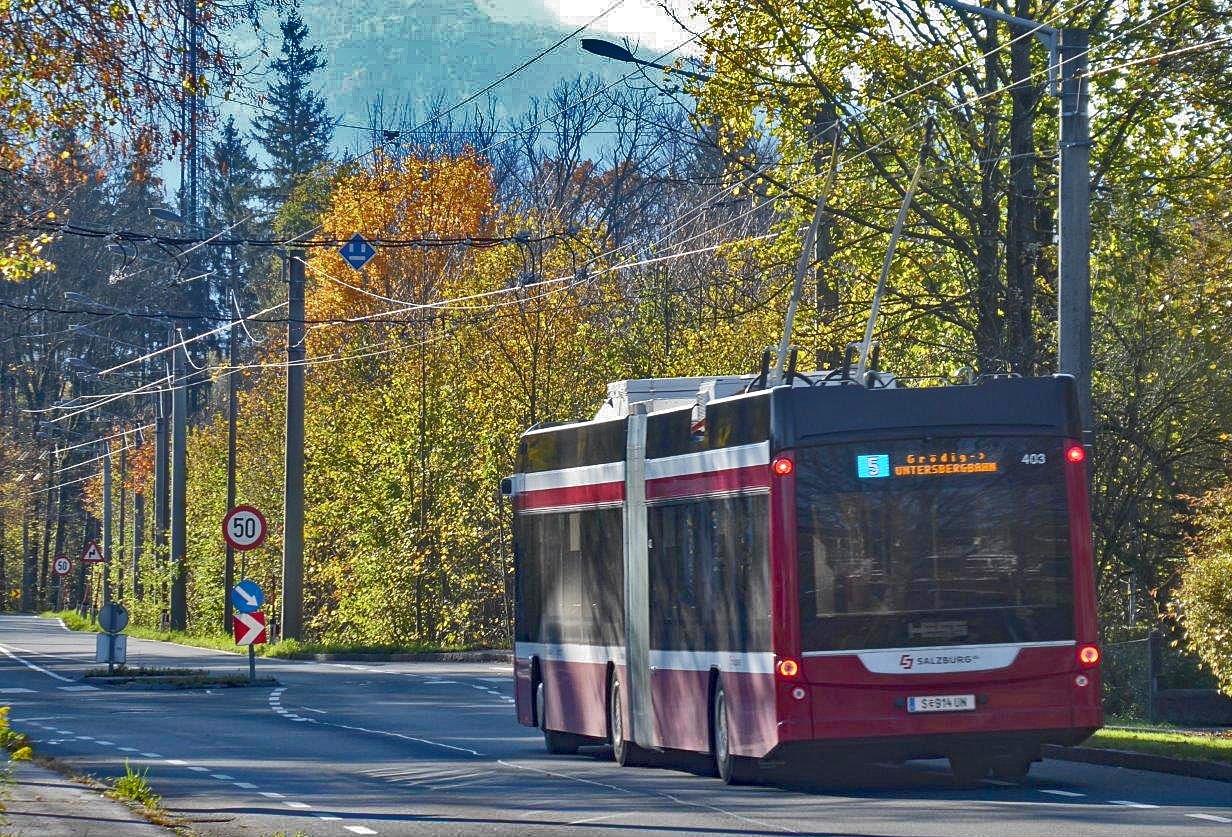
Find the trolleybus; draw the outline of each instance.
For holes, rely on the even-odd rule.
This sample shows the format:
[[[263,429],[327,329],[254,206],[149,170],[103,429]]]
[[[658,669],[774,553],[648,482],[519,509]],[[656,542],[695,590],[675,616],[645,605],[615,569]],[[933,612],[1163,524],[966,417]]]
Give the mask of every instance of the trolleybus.
[[[947,757],[960,780],[1024,776],[1045,743],[1077,744],[1103,724],[1086,469],[1073,378],[994,377],[965,385],[912,388],[876,372],[867,386],[797,374],[792,385],[749,391],[749,377],[618,381],[594,421],[532,428],[519,441],[518,472],[503,483],[515,512],[515,672],[517,720],[542,730],[548,749],[561,754],[608,741],[620,765],[638,762],[651,750],[711,753],[716,771],[727,783],[752,778],[757,766],[817,753],[887,760]]]

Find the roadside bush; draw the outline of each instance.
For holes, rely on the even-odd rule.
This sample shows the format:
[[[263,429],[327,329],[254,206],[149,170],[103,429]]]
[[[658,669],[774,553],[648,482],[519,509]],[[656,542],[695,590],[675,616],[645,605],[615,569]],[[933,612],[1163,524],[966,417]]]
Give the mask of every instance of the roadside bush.
[[[1196,502],[1192,518],[1193,534],[1188,538],[1186,560],[1181,572],[1181,580],[1173,607],[1184,630],[1185,642],[1212,671],[1222,692],[1232,697],[1232,486],[1225,486],[1209,493]]]

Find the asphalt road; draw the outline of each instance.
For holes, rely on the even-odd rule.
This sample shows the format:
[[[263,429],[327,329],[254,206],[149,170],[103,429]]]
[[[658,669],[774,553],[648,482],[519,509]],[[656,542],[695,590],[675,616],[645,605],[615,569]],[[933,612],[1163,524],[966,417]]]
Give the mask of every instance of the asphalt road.
[[[78,679],[92,663],[94,637],[66,631],[57,621],[0,615],[0,704],[11,704],[13,726],[32,735],[37,750],[101,778],[123,773],[125,761],[144,771],[167,807],[205,835],[410,835],[540,834],[601,835],[678,834],[929,836],[1008,835],[1016,837],[1232,834],[1232,784],[1076,763],[1045,761],[1022,783],[987,782],[974,789],[957,788],[943,762],[915,762],[900,766],[837,767],[806,779],[769,775],[757,786],[729,788],[681,760],[660,768],[618,768],[601,747],[570,757],[548,756],[536,731],[515,724],[509,667],[495,664],[348,664],[258,660],[259,672],[278,677],[277,687],[168,692],[89,687]],[[129,639],[129,664],[194,666],[243,671],[244,658],[191,648]]]

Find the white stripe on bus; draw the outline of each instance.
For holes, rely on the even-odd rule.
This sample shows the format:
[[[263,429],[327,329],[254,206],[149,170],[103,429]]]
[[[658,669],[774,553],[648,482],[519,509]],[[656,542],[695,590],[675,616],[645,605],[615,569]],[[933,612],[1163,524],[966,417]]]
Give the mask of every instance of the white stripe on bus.
[[[523,474],[519,491],[535,491],[575,487],[625,481],[625,462],[616,462],[539,472],[535,472]]]
[[[645,478],[649,480],[727,470],[769,464],[769,444],[767,440],[762,442],[703,451],[655,459],[647,459],[645,469]]]
[[[676,651],[651,649],[650,654],[650,669],[680,671],[707,671],[713,668],[728,672],[763,674],[773,673],[774,656],[772,652],[709,651]],[[526,660],[536,656],[545,661],[596,664],[605,664],[610,661],[618,665],[625,665],[625,649],[621,646],[516,642],[514,655],[519,659]]]

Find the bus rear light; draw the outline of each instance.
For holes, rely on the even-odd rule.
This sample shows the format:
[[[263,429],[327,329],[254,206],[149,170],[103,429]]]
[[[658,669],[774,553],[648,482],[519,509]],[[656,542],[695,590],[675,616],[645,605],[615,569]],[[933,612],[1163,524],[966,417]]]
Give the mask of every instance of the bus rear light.
[[[787,678],[794,678],[799,672],[799,666],[798,662],[792,659],[783,659],[778,662],[777,669],[780,676]]]
[[[1066,459],[1071,463],[1077,464],[1083,462],[1086,457],[1086,450],[1080,445],[1071,445],[1066,452]]]
[[[788,457],[782,456],[775,459],[772,464],[773,473],[778,476],[783,477],[791,475],[794,470],[794,461]]]
[[[1080,674],[1075,677],[1075,685],[1078,687],[1085,687],[1089,685],[1089,679],[1084,675]]]
[[[1095,666],[1100,662],[1101,656],[1099,648],[1093,644],[1088,644],[1080,647],[1078,651],[1078,660],[1081,665],[1088,667]]]
[[[791,690],[791,694],[794,699],[799,700],[804,700],[806,696],[806,691],[803,687],[797,686]]]

